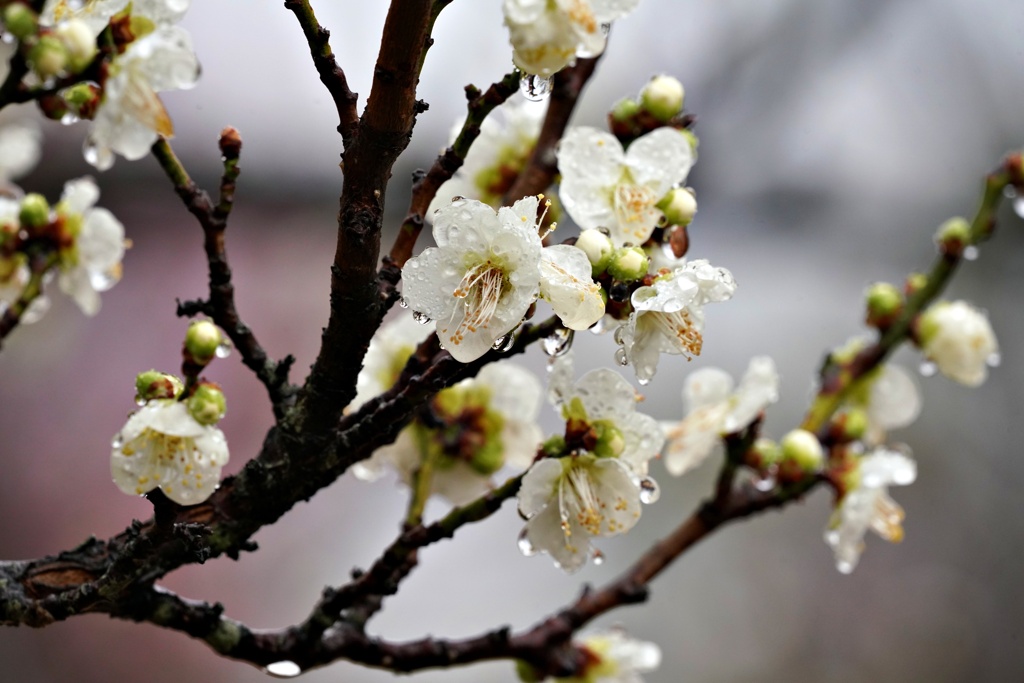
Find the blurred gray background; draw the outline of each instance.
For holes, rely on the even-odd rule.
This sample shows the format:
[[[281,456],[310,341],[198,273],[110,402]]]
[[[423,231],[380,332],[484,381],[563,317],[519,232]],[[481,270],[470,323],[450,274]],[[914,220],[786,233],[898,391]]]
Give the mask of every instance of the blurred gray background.
[[[1017,0],[647,0],[619,23],[575,123],[599,125],[613,100],[635,93],[654,72],[669,72],[685,82],[688,109],[699,115],[700,160],[690,178],[701,202],[690,253],[731,269],[741,285],[733,302],[709,309],[704,356],[689,364],[677,357],[665,359],[642,407],[662,420],[680,417],[679,385],[686,371],[713,364],[740,373],[751,355],[772,354],[782,373],[783,400],[768,412],[767,431],[777,437],[800,420],[822,352],[859,332],[862,290],[876,279],[895,281],[931,263],[933,229],[948,216],[973,212],[982,177],[1006,151],[1024,144],[1024,5]],[[1010,681],[1024,674],[1021,407],[1024,403],[1023,222],[1005,208],[996,241],[962,271],[950,293],[988,309],[1002,346],[1003,363],[980,389],[969,390],[940,378],[921,378],[925,412],[915,425],[891,437],[911,445],[920,465],[919,482],[893,494],[906,510],[906,540],[896,548],[873,538],[853,576],[839,575],[821,536],[832,502],[823,490],[791,508],[725,529],[697,547],[653,585],[652,603],[615,612],[601,625],[624,624],[634,636],[659,642],[666,658],[647,681]],[[0,558],[35,557],[73,546],[91,534],[105,537],[150,514],[146,501],[121,495],[109,481],[108,442],[131,409],[133,375],[151,367],[175,371],[184,324],[174,317],[174,300],[206,293],[200,232],[149,158],[131,165],[122,160],[100,178],[102,202],[123,221],[134,246],[125,259],[125,279],[104,297],[100,316],[87,320],[55,290],[54,308],[41,323],[15,331],[0,355]],[[244,135],[243,172],[228,238],[241,312],[272,355],[296,354],[298,380],[313,359],[327,314],[327,290],[340,179],[333,107],[317,79],[295,20],[277,1],[203,0],[186,16],[205,74],[195,91],[165,96],[179,133],[173,144],[197,180],[211,188],[218,173],[217,132],[230,123]],[[575,596],[581,581],[603,583],[679,522],[708,491],[716,462],[678,481],[661,474],[663,495],[628,536],[600,542],[608,561],[567,578],[544,557],[521,558],[514,541],[521,523],[509,503],[496,517],[424,552],[421,565],[371,626],[384,637],[470,636],[500,623],[526,627]],[[371,562],[395,534],[406,496],[390,479],[370,486],[346,477],[257,536],[261,552],[176,571],[164,583],[189,597],[222,601],[228,614],[256,626],[277,627],[303,619],[322,587]],[[151,627],[86,616],[39,631],[0,629],[0,679],[14,682],[261,681],[261,671],[216,657],[203,644]],[[429,164],[461,109],[464,84],[488,85],[512,66],[498,1],[460,1],[441,15],[419,93],[431,104],[396,170],[388,198],[394,227],[406,206],[410,172]],[[353,87],[365,100],[386,3],[314,2]],[[230,409],[225,422],[235,472],[256,450],[272,418],[261,388],[234,357],[208,372],[227,390]],[[85,129],[47,122],[44,167],[21,184],[56,198],[64,180],[90,172],[78,150]],[[511,666],[501,663],[415,675],[413,681],[512,682]],[[393,676],[341,663],[306,675],[308,681],[379,682]],[[582,334],[576,345],[580,368],[611,363],[612,339]],[[536,349],[523,361],[540,370],[545,360]],[[908,352],[899,359],[916,368],[920,357]]]

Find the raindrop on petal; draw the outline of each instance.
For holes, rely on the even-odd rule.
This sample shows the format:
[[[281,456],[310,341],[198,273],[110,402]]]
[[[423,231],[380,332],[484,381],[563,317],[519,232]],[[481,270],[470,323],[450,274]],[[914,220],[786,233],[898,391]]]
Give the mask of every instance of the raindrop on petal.
[[[418,323],[422,325],[430,324],[431,318],[427,315],[419,311],[413,311],[413,319]]]
[[[292,678],[299,675],[303,672],[297,663],[287,660],[276,662],[266,666],[265,672],[271,676],[278,678]]]
[[[554,358],[562,356],[570,351],[574,337],[573,331],[568,329],[559,327],[549,336],[543,339],[541,343],[544,353],[550,357]]]
[[[501,352],[506,352],[511,349],[515,342],[515,337],[513,331],[499,337],[493,342],[492,347],[495,350]]]
[[[934,362],[926,360],[921,363],[919,367],[919,371],[922,376],[929,377],[935,375],[937,368],[936,364]]]
[[[591,559],[595,565],[599,566],[603,564],[605,560],[604,554],[596,548],[592,550]]]
[[[111,446],[115,449],[119,449],[123,447],[124,443],[124,439],[121,433],[119,431],[113,438],[111,442]]]
[[[224,341],[216,346],[215,353],[216,357],[222,359],[227,358],[230,354],[232,349],[231,345],[228,341]]]
[[[146,405],[147,401],[148,400],[141,396],[136,396],[135,401],[136,405],[140,407]]]
[[[527,529],[524,527],[520,533],[517,541],[517,545],[521,553],[525,556],[531,556],[537,553],[536,549],[529,539]]]
[[[522,74],[519,85],[521,94],[528,100],[533,101],[541,101],[545,99],[550,95],[552,86],[552,79],[543,77],[533,74]]]
[[[625,343],[625,337],[627,330],[625,325],[619,325],[615,330],[613,334],[613,339],[615,343],[621,346]]]
[[[660,497],[660,489],[656,481],[653,478],[647,477],[640,481],[640,501],[645,504],[651,504],[656,502]]]
[[[401,308],[406,309],[410,306],[404,297],[399,299],[398,304]]]

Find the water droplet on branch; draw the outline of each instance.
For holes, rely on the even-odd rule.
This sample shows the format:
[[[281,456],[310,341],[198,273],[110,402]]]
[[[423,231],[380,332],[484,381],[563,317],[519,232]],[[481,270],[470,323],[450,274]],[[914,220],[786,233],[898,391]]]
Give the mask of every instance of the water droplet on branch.
[[[541,101],[545,99],[550,95],[552,87],[552,79],[542,77],[532,74],[522,74],[519,85],[521,94],[527,99],[531,101]]]
[[[551,335],[543,339],[541,343],[544,353],[550,357],[554,358],[563,356],[570,351],[574,337],[574,331],[568,329],[559,327]]]
[[[285,660],[267,665],[264,671],[269,675],[278,678],[294,678],[302,673],[301,667],[294,662]]]
[[[506,352],[511,349],[515,342],[515,337],[513,331],[499,337],[493,342],[492,347],[495,351],[502,352]]]
[[[431,318],[427,315],[419,311],[413,311],[413,319],[418,323],[422,325],[430,324]]]
[[[231,344],[227,341],[224,341],[216,346],[215,353],[216,357],[222,359],[227,358],[231,354],[232,348]]]

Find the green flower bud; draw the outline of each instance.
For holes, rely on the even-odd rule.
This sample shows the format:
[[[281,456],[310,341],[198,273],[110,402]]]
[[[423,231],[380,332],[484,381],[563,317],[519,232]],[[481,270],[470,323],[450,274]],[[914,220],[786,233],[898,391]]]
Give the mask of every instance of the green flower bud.
[[[608,263],[607,270],[615,279],[626,282],[636,281],[644,277],[647,272],[649,259],[641,247],[624,247],[614,251]]]
[[[943,223],[938,229],[935,235],[937,245],[942,253],[958,256],[963,252],[964,248],[970,244],[971,238],[971,227],[967,220],[961,217],[954,217]]]
[[[596,276],[605,271],[611,259],[614,248],[613,244],[609,236],[597,229],[588,229],[581,232],[574,246],[585,252],[592,265],[592,275]]]
[[[866,411],[861,408],[850,408],[836,418],[835,424],[837,435],[843,442],[856,441],[862,439],[868,431],[869,423],[869,419]]]
[[[907,296],[910,296],[927,286],[928,280],[927,275],[917,272],[919,273],[911,273],[907,278],[904,285],[904,290]]]
[[[539,683],[542,679],[539,673],[528,663],[522,660],[516,660],[515,663],[516,674],[520,681],[524,683]]]
[[[30,50],[28,56],[28,62],[32,69],[43,81],[64,73],[70,58],[68,50],[61,39],[54,34],[40,36],[38,41]]]
[[[635,100],[628,98],[617,101],[611,112],[611,117],[614,122],[628,122],[632,120],[640,110],[640,105]]]
[[[684,226],[691,224],[697,210],[697,204],[694,191],[690,188],[672,188],[656,206],[666,217],[668,224]]]
[[[780,443],[783,462],[793,464],[802,472],[809,473],[820,470],[824,462],[824,451],[816,436],[807,430],[801,429],[794,429],[784,436]]]
[[[766,469],[779,463],[782,458],[782,450],[778,443],[770,439],[764,437],[760,437],[755,440],[747,454],[747,461],[749,465],[758,469]]]
[[[154,370],[150,370],[138,374],[135,381],[136,395],[136,402],[141,404],[152,399],[173,399],[179,396],[184,387],[183,382],[176,376]]]
[[[558,457],[565,454],[567,446],[564,436],[560,435],[554,435],[545,441],[541,447],[545,456],[548,457]]]
[[[185,353],[197,364],[205,366],[218,354],[218,349],[225,343],[225,339],[220,329],[210,321],[204,320],[196,320],[191,323],[187,331],[184,344]]]
[[[903,304],[903,297],[897,286],[884,282],[879,282],[870,286],[866,293],[867,319],[868,323],[876,326],[891,319],[901,311]]]
[[[8,32],[21,41],[38,32],[38,16],[30,7],[20,2],[13,2],[3,9],[3,22]]]
[[[483,445],[476,450],[469,463],[473,470],[482,475],[490,475],[499,470],[504,465],[504,446],[497,434],[492,437],[484,441]]]
[[[187,400],[187,407],[190,414],[200,424],[209,426],[217,423],[226,414],[226,400],[224,394],[216,384],[210,383],[200,383],[196,388],[193,394]]]
[[[60,23],[55,29],[55,33],[63,43],[67,51],[68,57],[67,69],[73,73],[79,73],[89,65],[97,53],[96,40],[86,23],[80,20],[73,19]]]
[[[651,79],[644,87],[640,94],[640,105],[656,119],[664,123],[682,112],[684,100],[684,90],[680,81],[672,76],[658,75]]]
[[[19,219],[23,227],[30,228],[35,228],[42,227],[48,224],[50,220],[50,207],[45,197],[37,193],[30,193],[23,198],[21,205],[19,215]]]

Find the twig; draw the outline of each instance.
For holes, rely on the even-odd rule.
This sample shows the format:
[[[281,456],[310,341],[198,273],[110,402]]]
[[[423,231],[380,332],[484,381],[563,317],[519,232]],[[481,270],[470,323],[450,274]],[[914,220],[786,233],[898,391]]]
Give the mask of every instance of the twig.
[[[209,268],[209,299],[184,302],[178,304],[178,315],[206,314],[225,331],[240,354],[245,365],[253,371],[268,391],[277,419],[282,417],[296,389],[288,380],[288,371],[294,359],[290,356],[280,361],[270,360],[250,329],[240,318],[235,303],[233,285],[225,247],[225,232],[234,197],[235,181],[240,171],[238,164],[241,142],[236,130],[229,127],[222,131],[219,144],[223,158],[224,171],[220,184],[219,202],[214,206],[206,193],[196,186],[166,140],[161,138],[152,146],[152,152],[188,210],[198,221],[204,232],[204,246]]]

